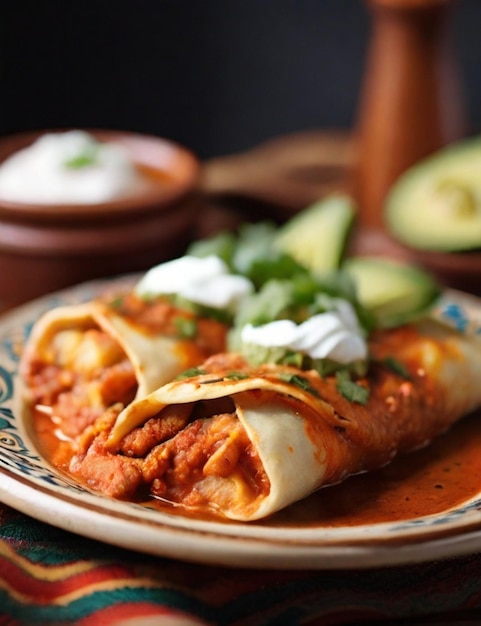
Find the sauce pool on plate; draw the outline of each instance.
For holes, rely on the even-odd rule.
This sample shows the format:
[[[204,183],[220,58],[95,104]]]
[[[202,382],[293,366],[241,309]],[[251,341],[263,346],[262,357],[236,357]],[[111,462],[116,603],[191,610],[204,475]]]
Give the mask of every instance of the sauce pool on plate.
[[[267,526],[324,527],[352,527],[369,524],[407,520],[445,512],[477,495],[481,490],[481,429],[480,414],[463,419],[447,433],[436,439],[427,447],[407,455],[399,457],[383,468],[348,478],[340,484],[324,488],[268,518],[256,523]],[[33,419],[34,434],[38,448],[42,455],[61,471],[68,473],[66,469],[72,452],[69,442],[59,436],[49,416],[38,412]],[[173,507],[167,503],[152,499],[144,504],[168,513],[197,517],[194,513]]]
[[[403,521],[441,513],[460,505],[479,494],[481,490],[481,415],[477,413],[462,420],[426,447],[417,451],[397,458],[381,469],[350,477],[340,484],[322,489],[271,518],[268,524],[283,526],[289,525],[319,527],[349,527],[379,523]]]

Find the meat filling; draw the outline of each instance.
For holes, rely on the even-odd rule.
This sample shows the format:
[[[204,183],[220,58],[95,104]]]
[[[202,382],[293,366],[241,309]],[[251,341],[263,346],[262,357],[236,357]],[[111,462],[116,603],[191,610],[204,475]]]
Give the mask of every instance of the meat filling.
[[[138,388],[138,381],[132,364],[117,341],[95,325],[86,323],[77,328],[65,328],[56,333],[45,351],[35,356],[25,364],[22,374],[29,394],[29,404],[50,414],[57,428],[65,437],[74,439],[108,408],[116,403],[127,405],[134,399]],[[118,300],[115,306],[117,314],[124,316],[126,320],[150,333],[179,338],[179,329],[191,321],[195,327],[195,345],[201,352],[202,358],[214,351],[221,351],[225,346],[226,325],[210,318],[197,319],[192,313],[179,310],[166,300],[146,302],[129,293]]]
[[[206,508],[213,505],[221,509],[246,499],[252,500],[268,492],[269,485],[261,464],[245,430],[236,415],[234,405],[229,400],[230,412],[215,412],[226,407],[226,401],[218,403],[176,405],[167,408],[125,437],[118,453],[112,453],[106,448],[105,443],[118,411],[107,412],[81,437],[79,450],[72,458],[69,471],[80,478],[94,489],[114,498],[142,500],[152,497],[195,509]],[[203,416],[210,406],[211,417]]]
[[[120,402],[125,406],[134,399],[137,389],[137,382],[134,370],[121,347],[106,333],[94,327],[87,330],[65,330],[58,333],[55,337],[49,362],[42,359],[35,360],[29,364],[29,369],[25,376],[31,399],[32,406],[47,406],[53,420],[66,437],[74,438],[79,434],[108,408],[115,403]]]

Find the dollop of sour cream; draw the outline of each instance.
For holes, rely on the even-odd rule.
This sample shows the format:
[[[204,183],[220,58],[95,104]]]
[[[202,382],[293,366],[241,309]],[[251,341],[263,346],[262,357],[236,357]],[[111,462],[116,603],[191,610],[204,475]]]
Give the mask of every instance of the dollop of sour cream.
[[[217,309],[232,310],[242,299],[253,291],[253,283],[243,276],[231,274],[227,265],[219,257],[212,255],[203,258],[187,255],[173,260],[163,263],[152,268],[144,275],[135,288],[135,292],[141,297],[153,297],[161,295],[177,295],[194,303]]]
[[[345,364],[367,359],[368,348],[354,309],[348,301],[337,299],[335,303],[335,310],[317,314],[299,324],[289,320],[278,320],[259,326],[248,324],[243,327],[241,333],[241,339],[244,343],[274,348],[281,347],[306,354],[315,359],[330,359],[338,363]]]
[[[92,204],[106,202],[130,193],[140,182],[140,174],[122,146],[111,142],[99,142],[90,134],[84,131],[74,130],[64,132],[46,133],[29,146],[18,151],[5,160],[0,166],[0,196],[3,200],[39,204]]]

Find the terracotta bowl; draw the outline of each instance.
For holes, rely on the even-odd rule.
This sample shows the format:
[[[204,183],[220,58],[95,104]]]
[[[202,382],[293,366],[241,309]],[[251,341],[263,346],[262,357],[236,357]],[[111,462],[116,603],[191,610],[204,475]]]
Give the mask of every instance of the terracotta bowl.
[[[186,148],[162,138],[120,131],[87,129],[100,141],[115,142],[124,146],[137,167],[147,175],[149,183],[142,191],[127,198],[93,205],[53,205],[0,201],[0,312],[49,292],[91,279],[141,271],[174,256],[184,249],[191,236],[198,200],[200,165],[195,155]],[[16,151],[29,145],[41,135],[51,131],[39,131],[0,138],[0,163]]]

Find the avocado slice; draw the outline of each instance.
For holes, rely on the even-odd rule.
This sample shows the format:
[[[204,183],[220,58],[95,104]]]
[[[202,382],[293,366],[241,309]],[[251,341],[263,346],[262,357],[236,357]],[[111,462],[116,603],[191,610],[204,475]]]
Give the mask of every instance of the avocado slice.
[[[396,180],[386,200],[385,213],[387,228],[396,239],[409,246],[426,250],[450,252],[471,250],[481,248],[481,135],[453,144],[437,152],[410,168]]]
[[[326,273],[338,269],[344,255],[349,235],[353,225],[356,213],[354,203],[349,196],[341,194],[333,194],[322,199],[309,206],[293,217],[280,228],[273,244],[281,251],[290,254],[296,261],[309,269],[318,273]]]
[[[386,328],[397,326],[407,323],[419,317],[427,311],[441,293],[441,287],[431,275],[417,267],[409,264],[382,257],[364,256],[354,256],[349,258],[344,262],[342,267],[353,279],[357,287],[357,295],[362,305],[373,314],[378,326]]]

